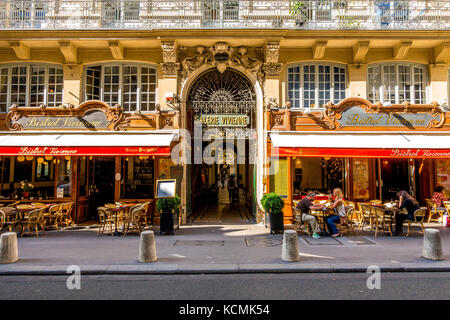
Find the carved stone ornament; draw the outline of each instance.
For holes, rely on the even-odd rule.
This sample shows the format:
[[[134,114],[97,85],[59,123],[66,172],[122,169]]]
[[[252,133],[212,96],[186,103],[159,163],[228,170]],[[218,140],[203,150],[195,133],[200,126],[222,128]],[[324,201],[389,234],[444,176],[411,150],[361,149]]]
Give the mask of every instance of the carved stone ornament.
[[[123,112],[123,108],[118,105],[111,107],[104,103],[99,101],[88,101],[75,108],[69,105],[69,108],[19,107],[12,105],[5,119],[7,128],[12,131],[35,130],[106,130],[116,131],[125,130],[129,123],[129,119]]]
[[[169,62],[174,63],[177,61],[176,43],[173,41],[163,41],[161,44],[163,56],[163,61],[167,63]]]
[[[280,75],[282,68],[282,63],[264,63],[263,68],[263,70],[266,76],[280,76]]]
[[[389,106],[385,106],[380,102],[373,104],[366,100],[361,98],[349,98],[343,100],[336,105],[331,102],[325,105],[325,109],[321,115],[321,119],[324,123],[327,129],[332,129],[341,128],[346,125],[351,126],[365,126],[382,127],[403,126],[412,129],[416,127],[433,128],[438,128],[442,127],[445,121],[445,114],[436,102],[421,105],[417,104],[412,105],[408,102]],[[343,115],[345,114],[350,117],[344,123]]]
[[[164,62],[166,63],[161,63],[161,67],[162,73],[164,76],[177,76],[178,72],[180,69],[180,63],[172,62]]]
[[[262,81],[263,75],[262,69],[263,61],[262,59],[252,57],[248,52],[247,47],[243,46],[237,48],[230,47],[226,42],[218,42],[213,47],[207,48],[202,46],[198,46],[194,55],[186,57],[182,61],[182,68],[183,66],[182,75],[183,79],[186,79],[190,73],[205,65],[216,66],[220,73],[222,73],[230,66],[237,67],[245,69],[255,75],[259,81]]]

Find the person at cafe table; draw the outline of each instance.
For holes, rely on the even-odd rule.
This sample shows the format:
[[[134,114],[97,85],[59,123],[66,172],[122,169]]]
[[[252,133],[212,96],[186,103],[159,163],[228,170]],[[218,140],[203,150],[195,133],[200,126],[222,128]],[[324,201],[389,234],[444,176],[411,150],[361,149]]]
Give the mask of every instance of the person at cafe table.
[[[420,208],[418,201],[406,192],[407,191],[402,190],[397,193],[397,197],[399,198],[398,207],[401,211],[405,207],[408,213],[406,214],[401,213],[397,213],[395,217],[395,228],[394,235],[400,235],[404,232],[402,229],[404,220],[409,220],[414,221],[414,212]]]
[[[320,238],[321,229],[315,217],[309,213],[312,210],[321,210],[324,206],[321,204],[313,204],[314,198],[315,200],[316,193],[312,192],[309,192],[306,197],[305,197],[297,204],[297,208],[302,212],[302,218],[301,216],[302,221],[309,223],[313,232],[312,237],[316,239]]]
[[[433,201],[433,202],[436,206],[438,210],[445,210],[445,209],[442,202],[447,201],[447,199],[443,193],[443,192],[445,189],[445,188],[441,186],[437,186],[431,200]]]
[[[331,237],[336,237],[340,235],[338,230],[336,226],[336,223],[340,222],[340,218],[345,218],[346,216],[345,208],[343,198],[343,193],[341,189],[336,187],[333,191],[334,202],[330,208],[334,210],[334,214],[331,215],[326,218],[326,221],[329,232],[331,233]],[[331,196],[328,198],[331,199]]]

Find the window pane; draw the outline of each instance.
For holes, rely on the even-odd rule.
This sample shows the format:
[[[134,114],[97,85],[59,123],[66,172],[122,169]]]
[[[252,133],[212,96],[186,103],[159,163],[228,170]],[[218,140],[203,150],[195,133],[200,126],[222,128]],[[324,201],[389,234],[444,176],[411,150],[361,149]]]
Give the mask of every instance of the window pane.
[[[291,107],[294,108],[299,108],[301,107],[300,102],[300,68],[298,67],[290,67],[292,68],[288,68],[288,99],[291,103]]]
[[[399,85],[398,83],[399,91],[399,99],[398,103],[401,103],[405,101],[410,101],[411,99],[411,91],[410,93],[411,85],[411,67],[409,66],[400,66],[402,65],[398,66],[398,73]]]
[[[156,70],[152,68],[142,67],[141,72],[141,102],[140,100],[141,111],[145,112],[146,111],[154,111],[156,103]]]
[[[104,94],[103,95],[103,101],[111,106],[113,106],[119,103],[119,90],[120,81],[119,83],[120,70],[119,66],[104,66],[104,83],[105,85],[103,89]],[[105,84],[113,84],[115,85],[108,86]]]
[[[303,78],[304,84],[304,102],[303,106],[304,108],[313,107],[318,107],[316,106],[315,105],[315,76],[316,78],[315,71],[315,66],[313,65],[311,66],[304,66],[303,70],[304,70]]]
[[[396,79],[395,68],[394,64],[389,66],[383,66],[383,85],[384,93],[383,102],[385,102],[396,103],[395,96],[395,91]]]
[[[16,66],[11,68],[11,104],[15,104],[19,107],[26,107],[26,87],[27,67],[20,67]]]
[[[424,70],[423,68],[415,67],[414,68],[414,99],[413,103],[418,104],[422,104],[426,102],[425,99],[425,87]]]
[[[56,107],[63,104],[62,98],[63,88],[63,77],[59,75],[63,73],[62,68],[57,68],[51,67],[49,68],[48,81],[47,106],[51,107]]]
[[[7,108],[8,108],[7,104],[8,90],[8,77],[9,69],[7,68],[1,68],[0,71],[0,112],[7,112]]]

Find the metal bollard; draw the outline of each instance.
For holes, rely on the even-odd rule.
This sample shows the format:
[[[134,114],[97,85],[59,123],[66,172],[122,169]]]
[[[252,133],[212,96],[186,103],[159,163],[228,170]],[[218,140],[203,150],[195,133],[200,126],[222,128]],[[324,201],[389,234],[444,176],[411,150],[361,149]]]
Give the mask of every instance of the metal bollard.
[[[13,232],[8,232],[3,234],[2,233],[0,240],[0,264],[4,264],[13,263],[17,261],[18,261],[18,253],[17,234]]]
[[[426,259],[438,261],[439,260],[443,260],[443,255],[442,248],[441,244],[440,231],[436,229],[426,228],[424,234],[423,250],[422,257]]]
[[[282,249],[281,259],[285,261],[292,262],[300,261],[299,247],[297,233],[295,230],[286,230],[285,232],[284,230]]]
[[[139,262],[148,263],[157,261],[156,249],[156,245],[154,233],[153,231],[143,231],[141,234],[140,240],[139,253],[139,259],[138,257]]]

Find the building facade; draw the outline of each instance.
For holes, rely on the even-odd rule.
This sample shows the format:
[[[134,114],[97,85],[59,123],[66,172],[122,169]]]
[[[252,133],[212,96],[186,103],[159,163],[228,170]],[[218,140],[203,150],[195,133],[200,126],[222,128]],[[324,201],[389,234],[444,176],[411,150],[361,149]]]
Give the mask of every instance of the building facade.
[[[327,192],[334,187],[342,187],[348,199],[392,199],[396,191],[406,189],[423,202],[438,183],[446,186],[450,172],[447,111],[449,91],[450,5],[447,1],[252,1],[204,0],[193,1],[103,0],[91,1],[75,0],[4,0],[0,5],[0,118],[2,167],[1,190],[4,200],[13,202],[24,197],[18,190],[21,181],[31,181],[35,186],[33,198],[45,201],[76,200],[76,221],[82,221],[96,216],[96,207],[106,202],[154,199],[156,179],[177,179],[177,191],[182,197],[182,222],[203,205],[223,176],[234,175],[242,186],[249,211],[259,220],[259,201],[264,193],[274,191],[285,197],[287,218],[293,200],[308,190]]]

